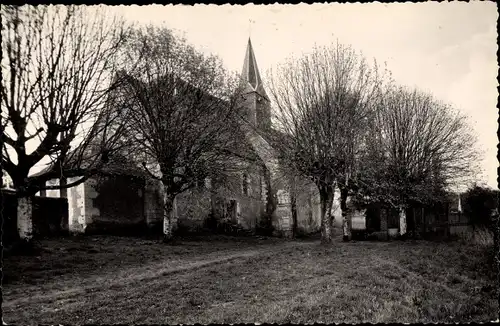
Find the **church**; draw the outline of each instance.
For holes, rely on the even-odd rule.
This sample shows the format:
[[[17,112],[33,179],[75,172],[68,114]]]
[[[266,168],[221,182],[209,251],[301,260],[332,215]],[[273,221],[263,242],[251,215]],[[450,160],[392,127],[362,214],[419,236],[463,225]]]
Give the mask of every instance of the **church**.
[[[260,228],[272,231],[272,235],[290,237],[297,232],[304,233],[317,232],[320,228],[320,203],[317,188],[311,181],[300,177],[287,175],[281,168],[276,155],[270,145],[258,131],[262,128],[272,128],[271,117],[271,104],[259,71],[251,40],[249,38],[246,50],[241,77],[244,87],[242,102],[251,127],[241,124],[241,130],[248,149],[256,159],[240,162],[241,170],[231,175],[232,181],[221,186],[207,178],[196,187],[177,196],[174,202],[174,210],[172,220],[174,233],[179,228],[195,231],[202,229],[210,223],[233,225],[240,229],[253,232]],[[128,165],[125,160],[111,162],[99,174],[72,188],[60,191],[47,191],[44,195],[50,197],[68,197],[68,228],[71,233],[106,233],[116,229],[128,228],[137,230],[150,229],[161,229],[163,222],[163,210],[164,196],[161,182],[151,179],[141,168]],[[57,184],[58,180],[51,180],[50,184]]]

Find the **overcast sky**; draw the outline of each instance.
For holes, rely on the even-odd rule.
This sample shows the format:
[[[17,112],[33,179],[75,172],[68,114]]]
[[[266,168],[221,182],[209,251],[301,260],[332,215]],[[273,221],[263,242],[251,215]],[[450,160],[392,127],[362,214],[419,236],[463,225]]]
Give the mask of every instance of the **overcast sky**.
[[[201,50],[219,55],[228,69],[241,71],[247,40],[251,36],[259,68],[264,77],[267,70],[286,60],[290,55],[297,56],[310,50],[314,44],[323,45],[337,40],[363,52],[368,59],[376,58],[380,62],[386,62],[396,81],[431,92],[438,98],[455,106],[471,117],[471,122],[477,133],[481,147],[484,152],[484,174],[482,178],[488,185],[497,188],[496,178],[498,162],[496,158],[497,130],[497,98],[496,21],[498,16],[496,4],[492,2],[448,3],[341,4],[242,6],[225,5],[167,6],[127,6],[114,9],[125,15],[126,19],[143,24],[160,24],[183,33],[187,40]]]

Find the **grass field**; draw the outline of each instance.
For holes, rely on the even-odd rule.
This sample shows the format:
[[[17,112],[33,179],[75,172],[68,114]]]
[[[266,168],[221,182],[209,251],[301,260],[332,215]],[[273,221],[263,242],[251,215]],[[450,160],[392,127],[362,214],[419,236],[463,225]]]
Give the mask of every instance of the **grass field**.
[[[41,241],[43,252],[34,256],[13,256],[4,258],[3,317],[8,324],[20,324],[149,323],[187,324],[198,323],[301,323],[324,322],[330,323],[389,322],[450,322],[489,321],[498,319],[498,296],[495,269],[488,264],[486,249],[457,242],[439,243],[422,241],[366,242],[343,243],[339,240],[327,248],[314,241],[287,241],[275,239],[235,238],[218,236],[185,238],[174,245],[166,245],[154,240],[127,237],[93,236]]]

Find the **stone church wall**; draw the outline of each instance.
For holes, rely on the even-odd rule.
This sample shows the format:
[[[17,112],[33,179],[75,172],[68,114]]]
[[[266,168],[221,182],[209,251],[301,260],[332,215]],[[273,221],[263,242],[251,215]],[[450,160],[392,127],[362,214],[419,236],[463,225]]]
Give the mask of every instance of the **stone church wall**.
[[[238,201],[240,208],[238,222],[244,229],[255,229],[260,221],[261,218],[265,211],[265,200],[263,197],[263,188],[262,183],[264,182],[262,172],[262,166],[252,165],[246,168],[246,190],[242,188],[244,180],[243,176],[239,176],[240,181],[239,186],[229,198]]]
[[[91,233],[142,232],[153,228],[161,232],[163,220],[163,192],[161,182],[120,175],[94,177],[77,186],[68,189],[68,219],[70,233]],[[174,213],[177,218],[176,226],[185,229],[195,231],[204,227],[207,219],[212,215],[220,222],[229,220],[248,230],[256,229],[266,212],[267,189],[262,165],[248,165],[239,173],[235,173],[231,179],[214,191],[205,185],[179,195],[176,199]],[[315,188],[306,182],[300,185],[297,197],[297,217],[298,227],[304,234],[318,231],[320,218],[319,201]],[[292,219],[289,210],[290,194],[281,190],[282,202],[278,202],[272,218],[272,223],[278,235],[284,235],[291,230]]]
[[[265,211],[265,201],[262,196],[263,170],[262,166],[251,164],[242,168],[241,172],[235,174],[227,180],[223,186],[216,189],[216,196],[219,207],[215,211],[215,218],[219,220],[230,220],[245,229],[255,229],[260,221],[261,217]],[[220,205],[224,205],[222,210]]]
[[[265,204],[262,199],[262,184],[261,167],[251,165],[243,168],[241,173],[236,173],[225,181],[223,185],[216,186],[213,190],[211,185],[206,184],[192,189],[177,196],[177,208],[178,224],[180,228],[191,230],[203,228],[207,219],[212,216],[220,223],[225,220],[239,225],[245,229],[254,229],[257,225],[261,217],[265,210]],[[242,185],[246,181],[246,186]]]
[[[194,230],[201,229],[204,225],[206,219],[210,216],[211,208],[210,193],[206,189],[200,188],[195,188],[194,190],[188,191],[177,196],[176,200],[178,223],[178,228],[185,228],[189,230]]]

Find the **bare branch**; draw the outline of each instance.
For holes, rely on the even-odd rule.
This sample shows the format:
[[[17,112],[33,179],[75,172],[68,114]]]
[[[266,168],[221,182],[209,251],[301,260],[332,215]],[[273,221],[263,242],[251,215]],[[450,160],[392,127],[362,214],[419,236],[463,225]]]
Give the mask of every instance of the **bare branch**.
[[[3,150],[2,164],[10,168],[9,172],[17,190],[29,194],[37,190],[36,178],[29,178],[30,170],[42,161],[49,158],[54,160],[62,177],[66,165],[82,165],[85,157],[101,157],[94,152],[111,151],[117,138],[108,135],[118,133],[120,129],[107,130],[110,123],[103,123],[102,116],[111,114],[106,108],[107,97],[113,88],[112,80],[118,52],[128,32],[119,18],[111,18],[100,8],[69,6],[2,6],[2,39],[3,45],[1,94],[2,122],[2,139],[12,148]],[[28,154],[27,142],[36,148]],[[95,139],[103,136],[100,147]],[[99,128],[92,126],[100,120]],[[17,163],[13,158],[14,151]]]
[[[234,157],[232,153],[239,148],[239,141],[242,137],[237,120],[240,115],[235,99],[237,94],[236,79],[229,76],[222,67],[221,61],[217,57],[203,55],[186,42],[165,28],[148,27],[144,29],[135,29],[123,53],[123,62],[122,83],[116,91],[114,98],[116,105],[127,111],[126,141],[137,158],[137,162],[151,177],[161,180],[168,196],[175,196],[193,187],[201,179],[219,174],[229,173]]]
[[[357,161],[362,143],[362,139],[368,122],[373,114],[373,102],[379,95],[381,86],[384,79],[377,66],[371,67],[366,63],[365,59],[349,47],[337,43],[327,47],[316,47],[310,54],[297,59],[292,59],[286,64],[279,67],[277,73],[271,75],[271,93],[276,110],[275,119],[277,130],[270,133],[268,137],[280,154],[282,164],[313,181],[319,189],[322,203],[322,227],[325,234],[331,219],[329,214],[335,186],[340,183],[346,185],[357,166]]]

